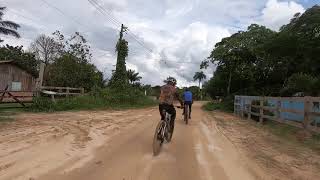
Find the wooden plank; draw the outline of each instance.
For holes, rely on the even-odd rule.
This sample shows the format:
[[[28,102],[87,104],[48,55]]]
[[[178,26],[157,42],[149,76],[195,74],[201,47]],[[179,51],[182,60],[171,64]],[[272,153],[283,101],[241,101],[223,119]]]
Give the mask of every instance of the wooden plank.
[[[264,100],[262,98],[260,101],[260,108],[259,113],[260,111],[259,122],[262,123],[263,123],[263,110],[264,112],[263,108],[264,104]]]
[[[18,99],[9,92],[7,92],[15,101],[19,103],[24,107],[25,107],[25,104]]]
[[[309,112],[308,114],[311,116],[320,116],[320,112]]]
[[[311,104],[310,99],[309,97],[305,97],[304,106],[304,114],[303,127],[307,129],[308,129],[311,121],[311,119],[309,115],[309,113],[311,110]]]
[[[273,116],[263,115],[263,119],[264,118],[272,120],[275,120],[277,118]]]
[[[265,110],[276,110],[276,107],[267,106],[263,106],[262,108]],[[261,107],[261,106],[257,105],[251,105],[252,107],[260,109]]]
[[[73,90],[77,90],[82,91],[83,88],[78,88],[64,87],[56,87],[42,86],[41,89],[50,89],[61,90],[59,89],[66,90],[66,89]]]
[[[2,102],[3,99],[6,92],[8,88],[8,84],[5,89],[4,90],[4,91],[1,96],[0,98],[0,102]]]
[[[258,116],[259,118],[260,114],[260,113],[251,112],[251,115]]]
[[[279,111],[282,112],[286,112],[300,114],[304,114],[304,111],[299,110],[291,109],[280,108]]]
[[[57,93],[54,95],[81,95],[81,93]]]

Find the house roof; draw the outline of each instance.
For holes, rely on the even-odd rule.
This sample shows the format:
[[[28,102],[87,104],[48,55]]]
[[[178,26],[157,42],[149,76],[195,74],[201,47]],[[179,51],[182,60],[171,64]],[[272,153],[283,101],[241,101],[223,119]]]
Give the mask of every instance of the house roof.
[[[34,77],[36,78],[37,77],[34,73],[20,65],[15,62],[16,61],[10,60],[3,60],[5,61],[0,60],[0,65],[3,64],[12,64],[16,66],[30,74]]]

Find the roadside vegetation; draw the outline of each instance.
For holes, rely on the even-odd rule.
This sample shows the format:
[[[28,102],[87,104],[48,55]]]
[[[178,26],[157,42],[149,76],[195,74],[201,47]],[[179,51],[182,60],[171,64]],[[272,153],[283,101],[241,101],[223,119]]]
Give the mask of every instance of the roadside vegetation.
[[[226,98],[232,100],[234,95],[277,96],[292,96],[298,94],[316,96],[320,96],[320,79],[319,75],[320,69],[319,63],[320,61],[318,53],[320,45],[320,6],[316,5],[302,14],[298,13],[292,17],[290,23],[282,26],[278,32],[268,29],[267,27],[255,24],[250,25],[245,31],[240,31],[228,37],[224,38],[221,42],[217,43],[207,59],[201,63],[200,68],[205,69],[213,62],[217,67],[213,77],[209,81],[204,84],[204,91],[214,99],[218,96],[223,99]]]
[[[265,122],[264,126],[259,127],[267,131],[288,142],[289,142],[301,145],[305,147],[308,147],[314,150],[320,154],[320,135],[318,134],[311,134],[302,130],[302,129],[292,126],[284,124],[269,120]]]
[[[79,110],[118,109],[141,108],[156,105],[156,101],[146,96],[140,91],[134,88],[129,89],[125,92],[105,88],[107,89],[100,89],[99,91],[91,92],[89,95],[68,98],[64,98],[58,99],[54,103],[49,97],[40,97],[35,99],[33,104],[25,110],[35,112],[51,112],[56,111]]]
[[[220,102],[217,101],[211,102],[206,103],[202,108],[207,111],[211,111],[218,110],[231,113],[233,112],[233,102],[230,100],[224,100]]]

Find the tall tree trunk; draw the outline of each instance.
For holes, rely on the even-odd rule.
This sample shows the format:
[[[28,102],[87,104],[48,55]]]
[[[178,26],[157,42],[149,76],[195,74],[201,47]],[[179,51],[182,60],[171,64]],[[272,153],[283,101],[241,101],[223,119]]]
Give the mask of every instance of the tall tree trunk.
[[[227,95],[230,95],[231,84],[232,76],[232,71],[229,72],[229,77],[227,91]]]

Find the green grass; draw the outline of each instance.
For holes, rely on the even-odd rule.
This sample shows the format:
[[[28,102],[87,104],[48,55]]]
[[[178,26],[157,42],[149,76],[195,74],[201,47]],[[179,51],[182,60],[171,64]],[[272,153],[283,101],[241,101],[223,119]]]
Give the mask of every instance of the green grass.
[[[15,112],[10,110],[11,111],[4,110],[0,110],[0,124],[3,123],[10,122],[14,120],[14,118],[12,116],[16,114]]]
[[[233,112],[233,106],[230,106],[230,103],[226,102],[210,102],[206,103],[203,107],[204,110],[209,111],[219,110],[227,112]]]
[[[269,120],[271,121],[266,121],[263,126],[260,127],[264,129],[280,138],[285,140],[285,141],[293,143],[302,145],[306,147],[308,147],[317,151],[318,152],[320,152],[320,134],[309,134],[311,135],[306,137],[302,137],[301,133],[303,133],[303,130],[299,128],[285,124],[280,123],[273,121]]]
[[[78,110],[85,110],[108,109],[121,109],[142,108],[157,105],[156,101],[155,101],[148,97],[144,96],[141,92],[132,90],[121,91],[106,89],[100,91],[102,92],[89,95],[70,98],[57,99],[56,102],[52,102],[50,98],[43,97],[35,99],[33,105],[27,110],[34,112],[52,112],[57,111]]]

